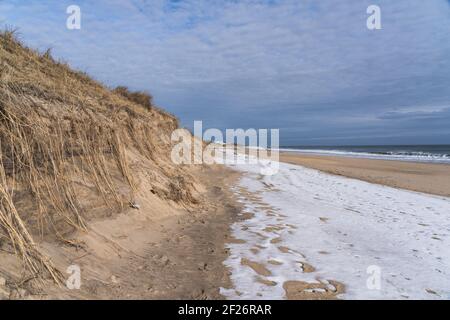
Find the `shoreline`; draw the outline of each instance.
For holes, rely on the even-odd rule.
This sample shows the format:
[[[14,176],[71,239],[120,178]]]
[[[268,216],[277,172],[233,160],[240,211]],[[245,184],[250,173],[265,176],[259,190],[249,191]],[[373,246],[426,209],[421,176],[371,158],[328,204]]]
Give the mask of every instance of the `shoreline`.
[[[289,152],[280,152],[280,162],[298,165],[339,176],[343,176],[381,185],[440,196],[450,197],[450,165],[445,164],[414,162],[410,162],[394,160],[384,160],[333,156],[298,154],[293,154]]]

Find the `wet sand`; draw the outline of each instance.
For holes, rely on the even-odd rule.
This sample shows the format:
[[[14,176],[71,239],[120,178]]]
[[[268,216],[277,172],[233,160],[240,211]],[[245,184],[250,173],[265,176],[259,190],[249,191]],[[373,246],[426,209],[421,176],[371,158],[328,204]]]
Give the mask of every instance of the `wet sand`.
[[[420,163],[396,161],[353,158],[330,156],[307,155],[288,153],[280,153],[280,161],[315,169],[334,174],[362,180],[373,183],[420,192],[450,197],[450,165],[443,164]]]

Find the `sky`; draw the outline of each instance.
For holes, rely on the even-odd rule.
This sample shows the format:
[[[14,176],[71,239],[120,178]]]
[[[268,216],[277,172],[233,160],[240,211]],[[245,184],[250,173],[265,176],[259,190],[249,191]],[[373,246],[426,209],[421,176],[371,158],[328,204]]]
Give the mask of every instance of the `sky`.
[[[111,87],[125,85],[135,90],[147,90],[152,93],[157,104],[179,117],[183,126],[192,128],[194,120],[202,120],[204,128],[280,129],[281,145],[450,144],[450,0],[291,0],[98,0],[94,1],[58,0],[0,0],[0,25],[19,27],[20,38],[28,45],[43,51],[51,47],[53,55]],[[366,25],[368,5],[377,4],[381,10],[381,30],[369,30]],[[66,26],[68,5],[78,5],[81,10],[81,30],[69,30]]]

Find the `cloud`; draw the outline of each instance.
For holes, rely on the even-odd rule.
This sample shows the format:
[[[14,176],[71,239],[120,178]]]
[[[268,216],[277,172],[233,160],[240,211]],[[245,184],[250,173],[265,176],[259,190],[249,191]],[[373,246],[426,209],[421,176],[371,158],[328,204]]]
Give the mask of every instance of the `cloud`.
[[[180,116],[184,125],[191,126],[194,120],[204,120],[206,125],[222,128],[249,127],[280,127],[282,140],[294,143],[327,142],[351,143],[351,136],[364,137],[364,143],[371,143],[371,138],[387,134],[408,138],[408,121],[397,121],[396,127],[391,124],[393,118],[422,116],[397,114],[399,106],[406,108],[430,105],[448,105],[450,101],[450,33],[450,9],[445,0],[378,0],[382,13],[382,31],[369,31],[366,27],[366,8],[373,1],[365,0],[327,1],[305,0],[245,0],[239,1],[197,0],[175,1],[151,0],[50,1],[46,0],[20,1],[5,0],[0,3],[0,20],[20,27],[24,41],[41,49],[53,47],[55,55],[66,60],[73,66],[88,72],[109,85],[127,84],[133,88],[151,90],[159,104]],[[65,28],[65,8],[76,1],[82,9],[82,31],[70,31]],[[424,126],[420,131],[434,142],[432,130]],[[435,130],[450,130],[443,126]]]
[[[449,121],[450,124],[450,107],[440,108],[435,108],[431,107],[429,108],[424,108],[424,110],[408,111],[410,110],[396,111],[390,111],[383,114],[379,116],[379,119],[388,120],[443,120],[445,119]]]

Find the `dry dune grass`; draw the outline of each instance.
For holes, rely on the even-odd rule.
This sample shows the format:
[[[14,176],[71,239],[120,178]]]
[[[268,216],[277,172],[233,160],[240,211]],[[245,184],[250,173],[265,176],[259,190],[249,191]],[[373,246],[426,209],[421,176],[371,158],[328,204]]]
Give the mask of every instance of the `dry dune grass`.
[[[58,282],[62,281],[62,276],[47,257],[42,254],[33,238],[50,234],[62,241],[71,242],[65,236],[67,229],[87,229],[83,194],[79,192],[79,184],[92,186],[96,197],[103,200],[105,205],[119,210],[130,201],[139,185],[135,178],[127,156],[129,152],[137,153],[153,162],[159,187],[154,189],[163,197],[180,202],[196,202],[192,192],[191,176],[170,163],[170,133],[179,126],[177,120],[171,115],[151,106],[151,100],[139,95],[138,99],[130,100],[126,95],[109,90],[83,73],[71,70],[66,64],[55,61],[48,52],[41,54],[22,45],[15,37],[13,31],[2,31],[0,37],[0,243],[7,241],[22,258],[27,271],[34,275],[48,275]],[[127,192],[120,191],[119,182],[127,185]],[[140,99],[144,99],[144,105],[139,104]]]
[[[123,86],[119,86],[114,89],[114,93],[115,93],[119,94],[132,101],[143,106],[148,109],[151,109],[153,105],[153,98],[149,93],[140,91],[138,92],[131,92],[128,88]]]

